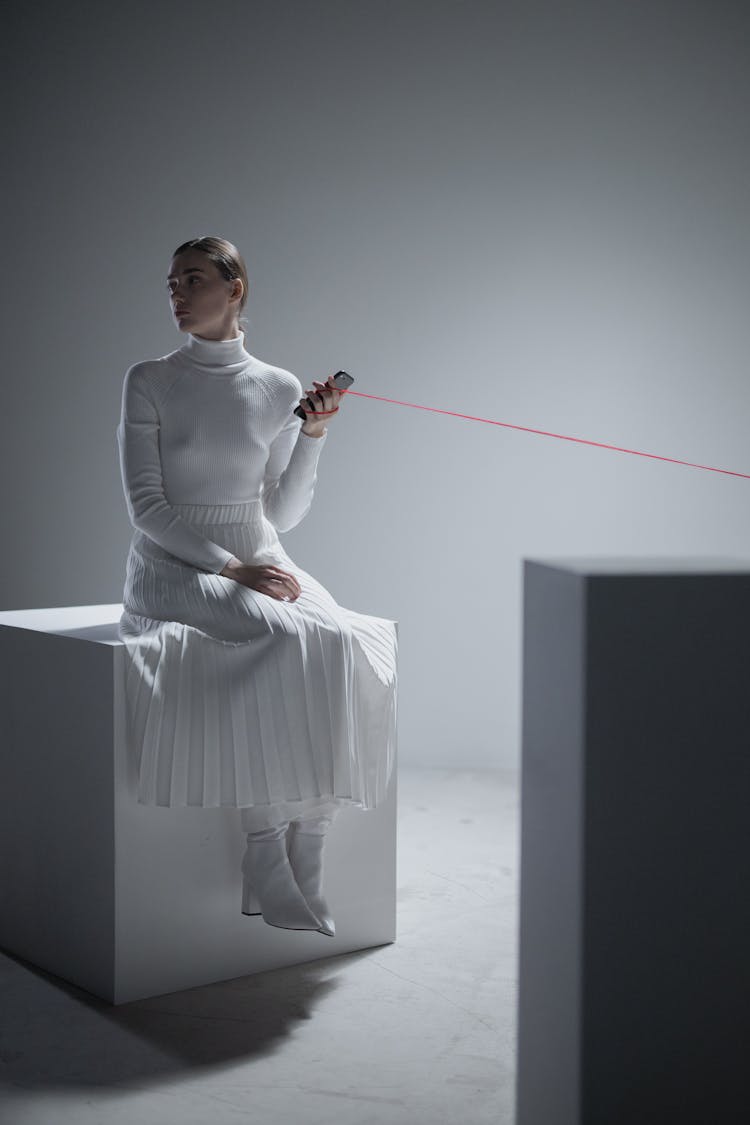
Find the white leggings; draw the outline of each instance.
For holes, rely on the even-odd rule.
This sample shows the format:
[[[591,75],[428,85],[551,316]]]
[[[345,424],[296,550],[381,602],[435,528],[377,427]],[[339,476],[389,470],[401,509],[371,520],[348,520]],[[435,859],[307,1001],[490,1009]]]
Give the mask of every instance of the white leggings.
[[[310,820],[324,818],[331,820],[346,801],[336,797],[324,798],[317,797],[301,801],[286,802],[273,805],[264,805],[240,807],[240,814],[242,831],[246,833],[254,833],[287,825],[291,820]]]
[[[330,814],[326,816],[309,817],[298,821],[300,830],[303,834],[324,837],[330,827],[335,814]],[[266,829],[247,833],[249,840],[260,842],[280,839],[286,835],[289,825],[285,822],[279,825],[273,826]]]

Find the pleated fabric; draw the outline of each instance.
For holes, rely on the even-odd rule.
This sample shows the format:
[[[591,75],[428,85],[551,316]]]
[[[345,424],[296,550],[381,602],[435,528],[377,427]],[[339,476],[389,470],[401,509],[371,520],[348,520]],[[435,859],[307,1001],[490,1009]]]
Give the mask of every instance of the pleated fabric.
[[[302,592],[295,602],[284,602],[182,561],[136,529],[128,552],[122,614],[117,632],[125,647],[125,690],[128,745],[136,760],[139,803],[154,805],[310,808],[328,799],[372,809],[383,799],[395,759],[397,714],[397,622],[342,608],[322,585],[289,558],[258,500],[226,505],[172,505],[184,519],[247,563],[272,563],[296,575]]]

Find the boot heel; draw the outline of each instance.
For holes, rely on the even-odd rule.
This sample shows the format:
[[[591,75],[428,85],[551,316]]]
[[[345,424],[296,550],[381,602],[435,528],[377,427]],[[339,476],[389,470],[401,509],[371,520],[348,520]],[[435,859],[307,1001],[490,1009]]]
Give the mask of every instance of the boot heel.
[[[242,910],[244,914],[260,913],[267,924],[285,929],[319,931],[321,924],[320,920],[309,907],[295,880],[288,858],[285,841],[282,835],[273,836],[269,839],[252,839],[253,834],[248,833],[248,842],[241,866],[243,877]]]
[[[249,916],[260,915],[261,913],[260,903],[255,892],[249,882],[243,878],[242,895],[242,913]]]

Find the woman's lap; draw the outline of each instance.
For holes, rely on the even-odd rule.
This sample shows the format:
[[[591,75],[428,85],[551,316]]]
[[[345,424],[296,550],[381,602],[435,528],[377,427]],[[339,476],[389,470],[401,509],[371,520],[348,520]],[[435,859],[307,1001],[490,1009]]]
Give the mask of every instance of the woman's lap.
[[[350,628],[346,616],[325,587],[287,557],[275,565],[295,575],[301,587],[301,594],[294,602],[286,602],[226,577],[187,566],[176,568],[151,559],[142,560],[149,572],[142,581],[133,581],[130,597],[125,599],[125,609],[149,619],[176,621],[196,628],[218,639],[237,642],[271,634],[296,638],[306,625],[347,634]]]

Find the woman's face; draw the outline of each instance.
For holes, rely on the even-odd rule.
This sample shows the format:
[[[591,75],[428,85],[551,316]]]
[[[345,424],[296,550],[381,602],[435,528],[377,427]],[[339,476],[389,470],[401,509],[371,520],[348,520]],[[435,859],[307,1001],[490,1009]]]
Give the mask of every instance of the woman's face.
[[[167,287],[173,315],[180,330],[210,337],[225,338],[232,336],[242,294],[242,282],[238,279],[229,282],[223,278],[216,265],[201,250],[191,249],[177,255],[172,259],[167,280]]]

